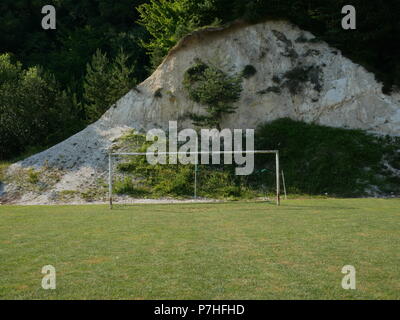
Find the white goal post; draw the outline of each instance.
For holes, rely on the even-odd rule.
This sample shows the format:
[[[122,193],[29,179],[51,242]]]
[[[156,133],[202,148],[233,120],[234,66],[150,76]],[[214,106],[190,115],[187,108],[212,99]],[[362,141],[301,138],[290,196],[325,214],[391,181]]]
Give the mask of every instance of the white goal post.
[[[211,155],[240,154],[275,154],[276,162],[276,203],[279,207],[280,203],[280,169],[279,154],[279,150],[257,150],[253,151],[207,151],[185,152],[157,152],[156,155],[198,155]],[[109,152],[109,173],[108,177],[109,197],[109,201],[110,209],[114,208],[113,207],[113,167],[112,169],[113,161],[113,157],[124,156],[141,156],[154,155],[154,153],[115,153]]]

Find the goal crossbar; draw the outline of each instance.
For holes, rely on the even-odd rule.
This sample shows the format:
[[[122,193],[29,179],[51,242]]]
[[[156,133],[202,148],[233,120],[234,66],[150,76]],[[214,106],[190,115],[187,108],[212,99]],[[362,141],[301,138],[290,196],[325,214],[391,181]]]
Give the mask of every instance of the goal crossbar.
[[[108,179],[109,189],[109,199],[110,209],[114,208],[113,207],[113,180],[112,161],[113,157],[124,156],[145,156],[157,154],[158,155],[211,155],[240,154],[275,154],[276,160],[276,203],[279,207],[280,203],[280,169],[279,154],[279,150],[252,150],[250,151],[205,151],[183,152],[150,152],[116,153],[109,153],[109,175]]]

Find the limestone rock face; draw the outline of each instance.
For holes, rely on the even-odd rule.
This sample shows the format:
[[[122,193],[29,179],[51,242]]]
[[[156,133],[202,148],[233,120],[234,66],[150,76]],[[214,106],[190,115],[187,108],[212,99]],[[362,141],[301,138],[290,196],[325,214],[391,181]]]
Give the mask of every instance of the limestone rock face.
[[[167,128],[169,121],[176,120],[184,128],[193,127],[190,120],[184,120],[187,112],[202,113],[204,107],[190,100],[182,84],[185,71],[199,59],[228,73],[239,73],[249,64],[257,70],[255,75],[243,81],[243,90],[240,101],[236,103],[237,113],[226,116],[221,127],[234,128],[255,128],[258,124],[284,117],[335,127],[362,129],[380,134],[400,135],[400,94],[386,95],[382,93],[382,85],[376,81],[374,75],[341,55],[340,51],[330,47],[325,43],[316,41],[314,36],[285,21],[276,21],[251,25],[237,24],[227,28],[201,31],[186,37],[174,48],[152,76],[130,92],[109,109],[100,120],[74,136],[42,153],[33,156],[12,166],[10,172],[28,167],[40,168],[44,166],[58,169],[61,175],[51,191],[25,193],[22,198],[16,197],[18,202],[49,203],[49,195],[60,191],[81,189],[95,183],[96,179],[105,176],[107,168],[107,149],[128,130],[146,131],[158,127]],[[11,183],[5,187],[8,195],[15,193],[15,186]]]

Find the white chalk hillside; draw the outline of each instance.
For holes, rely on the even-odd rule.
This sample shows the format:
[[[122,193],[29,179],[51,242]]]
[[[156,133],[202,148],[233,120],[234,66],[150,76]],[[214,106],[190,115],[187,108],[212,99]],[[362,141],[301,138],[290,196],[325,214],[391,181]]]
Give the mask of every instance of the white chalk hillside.
[[[228,28],[200,31],[183,39],[170,53],[154,74],[111,107],[100,120],[74,136],[59,144],[12,166],[9,172],[17,172],[22,168],[33,167],[37,169],[45,166],[47,171],[56,170],[59,174],[52,187],[45,191],[22,192],[12,183],[6,186],[9,199],[19,203],[49,203],[58,192],[69,190],[83,190],[95,186],[98,180],[107,171],[107,149],[129,129],[146,130],[157,127],[167,128],[169,120],[178,120],[183,127],[192,127],[190,120],[179,120],[188,112],[200,113],[204,108],[190,100],[182,84],[184,73],[199,58],[205,63],[214,65],[228,73],[241,72],[246,65],[252,65],[258,71],[255,75],[243,81],[243,90],[236,114],[226,116],[222,126],[232,128],[255,128],[258,124],[284,117],[336,127],[357,128],[383,134],[400,135],[400,95],[382,95],[382,85],[376,82],[373,74],[342,56],[340,52],[324,43],[313,41],[314,36],[286,22],[275,21],[252,25],[236,24]],[[301,88],[295,93],[287,86],[279,86],[276,79],[284,77],[287,72],[302,69],[311,70],[310,81],[300,84]],[[160,92],[161,96],[154,94]]]

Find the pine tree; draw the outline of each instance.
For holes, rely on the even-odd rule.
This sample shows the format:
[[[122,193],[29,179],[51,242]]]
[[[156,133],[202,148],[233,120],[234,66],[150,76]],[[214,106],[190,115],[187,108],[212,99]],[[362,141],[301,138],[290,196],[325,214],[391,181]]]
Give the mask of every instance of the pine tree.
[[[110,75],[109,58],[98,49],[92,58],[91,63],[87,64],[87,71],[84,84],[84,98],[86,103],[85,108],[87,117],[91,121],[99,118],[107,109],[110,106],[111,102],[109,98],[110,82],[111,82]]]
[[[136,83],[135,79],[132,79],[132,70],[128,66],[129,55],[128,57],[121,48],[113,63],[111,67],[112,78],[111,90],[110,94],[117,99],[121,97],[131,90]]]
[[[135,81],[132,77],[132,71],[128,66],[128,61],[129,57],[121,50],[113,62],[110,62],[106,54],[104,54],[98,49],[94,55],[93,55],[91,63],[87,65],[87,73],[85,77],[84,89],[85,109],[87,118],[91,122],[95,121],[101,117],[108,109],[113,104],[130,90],[134,86]]]

